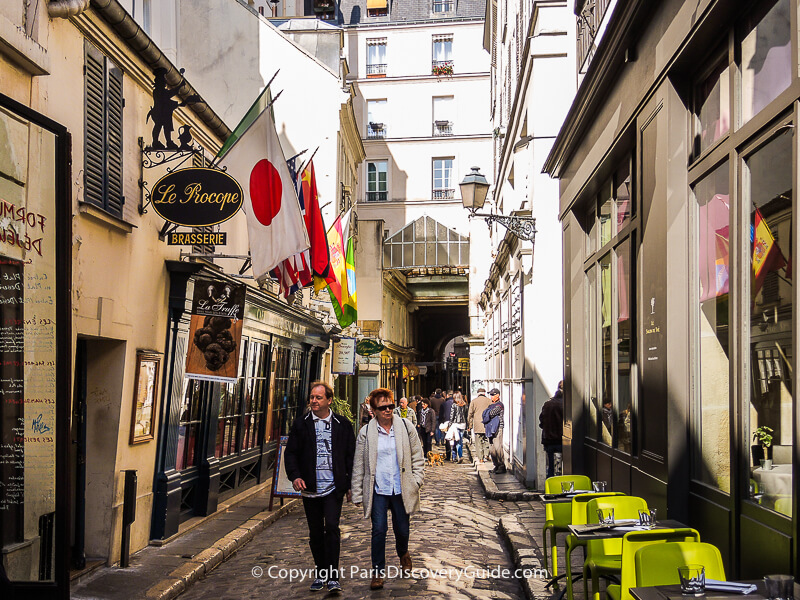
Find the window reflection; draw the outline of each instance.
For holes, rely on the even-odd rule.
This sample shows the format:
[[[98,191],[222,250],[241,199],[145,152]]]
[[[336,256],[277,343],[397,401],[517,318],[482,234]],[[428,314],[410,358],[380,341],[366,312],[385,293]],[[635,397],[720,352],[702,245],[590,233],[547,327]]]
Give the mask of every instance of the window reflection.
[[[627,453],[631,453],[632,431],[631,362],[632,341],[631,332],[631,315],[632,309],[630,293],[631,287],[631,244],[630,239],[626,239],[617,249],[617,386],[616,409],[618,415],[617,442],[617,448]]]
[[[793,196],[792,183],[792,133],[784,131],[745,160],[750,206],[750,221],[749,249],[750,261],[749,328],[751,377],[748,405],[745,409],[747,444],[751,446],[750,485],[750,499],[767,508],[791,516],[792,480],[792,427],[793,407],[792,384],[793,359],[792,352],[793,325],[791,246]],[[772,460],[771,465],[761,460]]]
[[[711,146],[718,140],[728,133],[730,126],[730,108],[729,77],[730,69],[726,58],[698,85],[695,91],[695,143],[697,152],[702,152]]]
[[[790,0],[778,0],[770,2],[762,2],[759,11],[750,17],[745,25],[745,33],[741,46],[741,71],[742,119],[747,121],[765,107],[790,85],[791,79],[791,55]]]
[[[600,260],[601,292],[601,305],[602,383],[602,401],[601,420],[602,424],[601,441],[610,446],[613,442],[614,427],[612,377],[612,283],[611,254],[609,253]]]
[[[698,322],[698,364],[699,391],[698,408],[695,416],[699,450],[694,456],[694,478],[726,492],[730,492],[730,475],[729,340],[729,290],[728,286],[730,213],[729,200],[729,166],[726,162],[694,185],[694,194],[697,202],[698,228],[698,244],[697,265],[699,277],[699,300],[696,315]]]

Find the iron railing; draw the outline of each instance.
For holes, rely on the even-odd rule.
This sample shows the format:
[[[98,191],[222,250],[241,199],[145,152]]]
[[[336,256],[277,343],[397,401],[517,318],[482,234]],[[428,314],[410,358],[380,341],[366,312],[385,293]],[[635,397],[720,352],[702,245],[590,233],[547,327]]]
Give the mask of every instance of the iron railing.
[[[453,135],[453,123],[449,121],[435,121],[433,125],[433,136],[449,136]]]
[[[455,195],[455,189],[433,189],[433,200],[447,200],[454,199]]]
[[[590,58],[596,46],[595,41],[600,26],[604,18],[611,1],[612,0],[587,0],[577,17],[577,65],[580,73],[585,72],[588,65],[583,64]]]
[[[368,191],[366,194],[366,198],[367,202],[384,202],[388,200],[388,191]]]
[[[371,76],[386,75],[386,70],[387,64],[367,64],[367,75]]]

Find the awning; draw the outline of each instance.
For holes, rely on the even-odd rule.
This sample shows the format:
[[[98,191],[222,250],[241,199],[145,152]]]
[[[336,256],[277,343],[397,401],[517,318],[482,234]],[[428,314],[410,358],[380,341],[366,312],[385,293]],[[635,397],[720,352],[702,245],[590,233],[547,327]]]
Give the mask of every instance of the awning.
[[[386,9],[388,6],[388,0],[367,0],[367,9]]]

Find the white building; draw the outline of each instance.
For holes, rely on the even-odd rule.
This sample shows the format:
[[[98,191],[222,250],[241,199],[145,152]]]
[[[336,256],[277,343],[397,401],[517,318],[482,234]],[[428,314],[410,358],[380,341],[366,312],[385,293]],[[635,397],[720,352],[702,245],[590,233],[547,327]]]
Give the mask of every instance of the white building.
[[[399,372],[392,365],[414,363],[442,363],[447,342],[470,333],[467,309],[470,224],[467,211],[462,208],[458,183],[474,164],[488,168],[491,157],[491,130],[488,118],[489,58],[482,49],[484,0],[440,1],[407,4],[358,0],[345,0],[339,5],[340,19],[345,31],[351,76],[357,80],[363,101],[355,108],[367,158],[359,170],[358,214],[361,251],[356,256],[361,331],[380,336],[386,344],[380,383],[408,393],[427,394],[436,387],[465,383],[466,371],[446,373],[441,364],[427,364],[428,374],[406,376],[405,387],[398,382]],[[373,370],[363,376],[358,387],[365,389],[378,383],[378,374]]]
[[[563,332],[562,306],[561,229],[558,219],[558,184],[541,171],[575,91],[575,30],[570,0],[492,3],[488,7],[484,43],[491,56],[491,114],[494,137],[494,158],[492,172],[485,174],[493,185],[484,212],[535,219],[535,247],[502,227],[493,227],[491,242],[492,265],[478,302],[485,318],[485,350],[488,382],[500,388],[506,405],[504,445],[516,476],[529,484],[544,483],[544,461],[538,417],[543,403],[553,395],[563,375],[563,347],[569,343],[569,332]]]

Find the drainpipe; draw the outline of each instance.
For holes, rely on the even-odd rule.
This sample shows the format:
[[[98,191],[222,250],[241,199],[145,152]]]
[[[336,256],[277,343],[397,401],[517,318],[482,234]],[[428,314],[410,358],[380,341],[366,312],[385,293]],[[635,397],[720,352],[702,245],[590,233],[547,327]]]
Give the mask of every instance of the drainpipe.
[[[50,17],[55,18],[67,18],[78,15],[88,9],[90,4],[90,0],[50,0],[48,3],[48,12]]]

